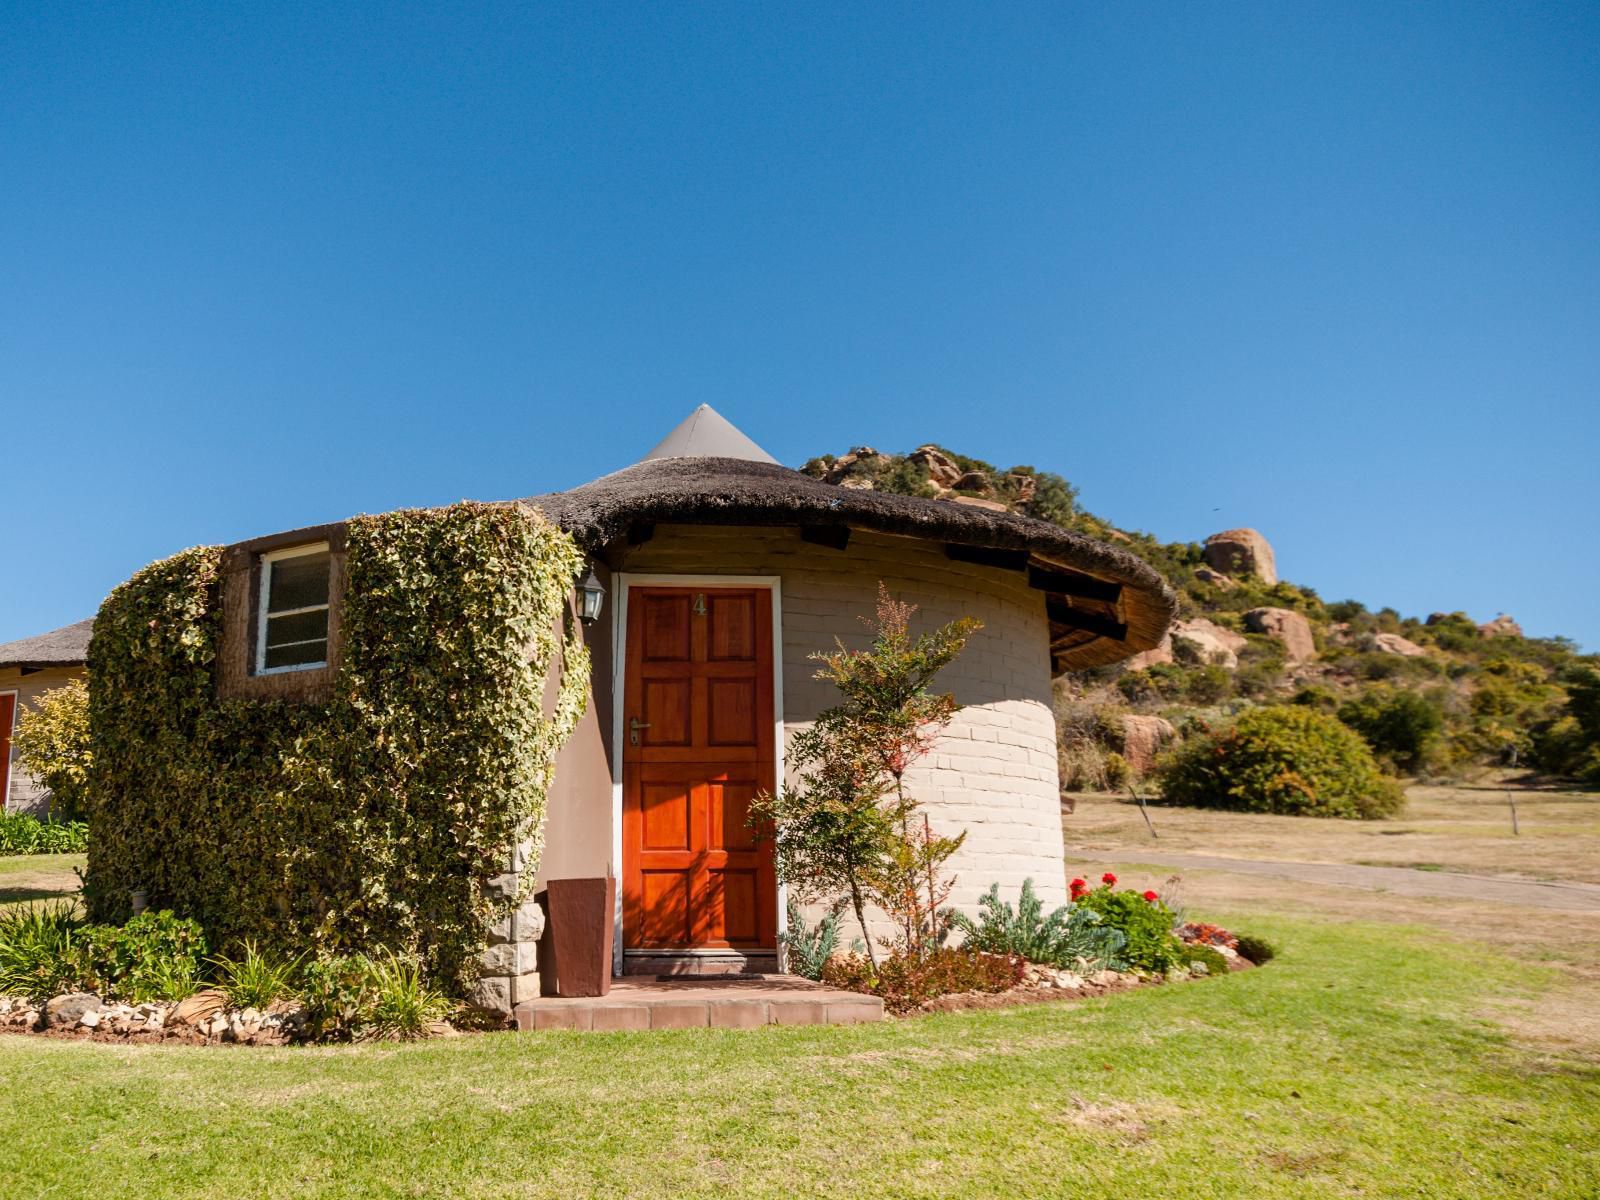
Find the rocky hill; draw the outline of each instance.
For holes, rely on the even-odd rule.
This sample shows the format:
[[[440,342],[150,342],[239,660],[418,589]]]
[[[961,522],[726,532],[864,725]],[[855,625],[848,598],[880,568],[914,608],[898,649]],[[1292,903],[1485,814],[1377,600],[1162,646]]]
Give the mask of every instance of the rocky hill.
[[[903,455],[862,447],[810,460],[804,472],[845,488],[871,488],[1019,512],[1127,546],[1164,574],[1180,597],[1180,616],[1164,644],[1114,667],[1060,677],[1056,684],[1064,785],[1071,790],[1115,787],[1146,771],[1165,744],[1255,704],[1294,703],[1325,709],[1362,734],[1385,764],[1399,773],[1460,776],[1488,766],[1511,765],[1600,784],[1600,657],[1580,654],[1568,639],[1532,639],[1506,614],[1480,626],[1460,612],[1415,617],[1349,600],[1326,602],[1313,590],[1279,579],[1272,545],[1254,528],[1222,530],[1200,543],[1163,543],[1148,534],[1125,530],[1081,508],[1074,487],[1061,476],[1026,465],[1003,469],[930,443]]]

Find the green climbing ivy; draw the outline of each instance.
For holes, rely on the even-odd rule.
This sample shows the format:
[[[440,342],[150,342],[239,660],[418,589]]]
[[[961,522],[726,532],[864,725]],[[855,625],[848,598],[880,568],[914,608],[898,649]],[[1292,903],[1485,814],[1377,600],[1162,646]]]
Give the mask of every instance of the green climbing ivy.
[[[568,536],[520,505],[463,504],[358,517],[348,523],[343,652],[328,703],[217,699],[216,670],[222,630],[218,547],[195,548],[153,564],[113,591],[100,610],[89,655],[93,758],[88,801],[92,835],[85,893],[93,920],[125,920],[133,889],[145,890],[150,906],[198,919],[217,948],[247,940],[288,953],[393,951],[420,956],[432,975],[460,992],[470,986],[488,926],[524,899],[538,855],[555,756],[585,709],[589,671],[588,651],[566,603],[582,556]],[[516,843],[532,843],[525,869],[510,888],[505,874]],[[553,706],[545,711],[545,684],[552,671],[561,675]]]

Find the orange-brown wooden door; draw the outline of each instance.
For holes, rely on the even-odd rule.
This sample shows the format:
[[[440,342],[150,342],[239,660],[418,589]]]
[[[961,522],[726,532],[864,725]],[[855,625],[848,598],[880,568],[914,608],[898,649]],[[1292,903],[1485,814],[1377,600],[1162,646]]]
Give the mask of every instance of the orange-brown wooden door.
[[[623,724],[623,945],[637,949],[773,949],[776,944],[776,890],[770,841],[758,840],[745,822],[751,799],[773,786],[775,766],[771,593],[763,588],[632,587],[628,599]]]
[[[0,813],[4,812],[9,803],[10,767],[13,728],[15,719],[15,709],[17,697],[15,693],[0,694]]]

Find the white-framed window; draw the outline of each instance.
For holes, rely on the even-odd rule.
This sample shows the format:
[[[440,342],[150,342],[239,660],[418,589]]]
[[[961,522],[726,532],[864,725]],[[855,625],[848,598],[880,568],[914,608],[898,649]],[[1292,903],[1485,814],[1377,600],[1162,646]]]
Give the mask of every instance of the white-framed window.
[[[260,587],[257,610],[256,674],[269,674],[325,667],[328,660],[330,555],[328,543],[321,542],[264,553],[260,560]]]

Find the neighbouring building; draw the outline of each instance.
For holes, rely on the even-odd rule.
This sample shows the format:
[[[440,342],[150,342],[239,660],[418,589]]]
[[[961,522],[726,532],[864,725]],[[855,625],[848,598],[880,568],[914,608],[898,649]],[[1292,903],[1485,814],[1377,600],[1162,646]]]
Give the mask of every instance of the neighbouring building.
[[[14,734],[18,719],[43,693],[85,675],[84,665],[93,623],[92,618],[40,635],[0,644],[0,785],[6,813],[27,813],[42,817],[48,810],[48,793],[35,782],[15,759]]]

